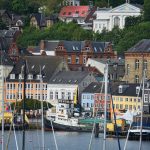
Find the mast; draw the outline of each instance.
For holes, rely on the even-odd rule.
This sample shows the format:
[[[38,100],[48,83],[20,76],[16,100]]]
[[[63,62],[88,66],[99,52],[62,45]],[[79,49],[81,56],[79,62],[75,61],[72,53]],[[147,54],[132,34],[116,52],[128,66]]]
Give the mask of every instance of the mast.
[[[26,61],[24,58],[24,78],[23,82],[24,86],[22,87],[24,87],[23,92],[23,131],[22,144],[22,150],[25,150],[25,106],[26,92]]]
[[[140,127],[140,139],[139,150],[141,150],[142,146],[142,133],[143,123],[142,125],[143,121],[143,108],[144,94],[144,87],[145,73],[145,69],[143,72],[143,80],[142,91],[142,95],[141,108],[141,114]]]
[[[107,113],[107,90],[108,84],[107,86],[108,78],[108,65],[107,63],[104,69],[105,85],[105,96],[104,109],[104,133],[103,146],[103,150],[107,149],[106,148],[106,127]]]
[[[1,85],[2,99],[2,150],[4,150],[4,71],[2,63],[1,64],[2,66],[1,65],[2,73],[2,80],[1,83],[2,81]],[[1,63],[2,61],[2,57],[1,59]]]
[[[41,70],[41,66],[40,68],[40,93],[41,107],[41,112],[42,116],[41,114],[42,120],[42,125],[41,129],[42,133],[42,150],[46,149],[44,147],[44,121],[43,108],[43,100],[42,96],[43,92],[42,93],[43,89],[43,82]]]

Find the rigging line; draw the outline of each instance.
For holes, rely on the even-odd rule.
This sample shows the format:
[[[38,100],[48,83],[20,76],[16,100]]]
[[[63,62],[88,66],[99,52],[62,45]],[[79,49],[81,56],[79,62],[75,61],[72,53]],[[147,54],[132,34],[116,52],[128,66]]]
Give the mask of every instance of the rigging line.
[[[52,118],[50,119],[52,130],[52,131],[54,139],[55,146],[56,150],[58,150],[58,146],[55,134],[54,128],[53,127]],[[47,106],[48,110],[49,109],[48,102],[46,102]]]
[[[94,133],[95,125],[98,111],[98,109],[96,109],[96,113],[94,118],[94,122],[92,132],[89,145],[88,150],[91,150],[92,142],[93,137]],[[104,83],[104,78],[103,76],[103,80],[100,92],[101,94],[103,89]]]
[[[120,142],[118,132],[118,127],[116,121],[116,115],[114,109],[114,105],[112,95],[111,96],[112,104],[113,112],[115,123],[115,129],[117,137],[118,146],[119,150],[121,150]]]
[[[130,132],[132,125],[133,120],[132,122],[131,120],[130,124],[127,135],[124,147],[124,150],[126,150],[128,140]],[[137,98],[139,98],[140,92],[142,85],[142,79],[140,85],[139,90],[137,96]],[[137,101],[136,104],[137,106]]]

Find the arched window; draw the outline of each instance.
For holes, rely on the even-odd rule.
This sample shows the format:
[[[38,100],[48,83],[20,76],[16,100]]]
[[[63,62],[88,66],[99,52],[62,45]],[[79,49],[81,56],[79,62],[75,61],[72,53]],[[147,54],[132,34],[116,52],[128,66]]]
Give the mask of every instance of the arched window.
[[[135,83],[139,83],[139,76],[137,75],[135,75]]]
[[[136,59],[135,62],[135,69],[139,69],[139,60]]]
[[[114,26],[115,26],[119,27],[120,25],[120,18],[118,16],[114,18]]]

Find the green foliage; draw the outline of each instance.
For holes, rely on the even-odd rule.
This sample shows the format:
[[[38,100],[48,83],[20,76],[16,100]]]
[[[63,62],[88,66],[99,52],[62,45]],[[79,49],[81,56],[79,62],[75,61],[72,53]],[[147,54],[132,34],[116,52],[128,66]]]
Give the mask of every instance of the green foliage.
[[[150,21],[150,0],[144,0],[144,20],[146,21]]]
[[[26,47],[30,45],[31,46],[36,46],[38,42],[39,43],[41,39],[48,40],[79,40],[92,39],[93,35],[93,32],[82,29],[80,26],[72,22],[68,23],[61,22],[57,23],[50,28],[49,28],[42,30],[42,32],[38,29],[31,27],[26,27],[24,30],[22,35],[18,38],[17,43],[19,47]]]
[[[25,110],[34,110],[41,109],[41,101],[33,99],[26,99],[25,102]],[[22,102],[17,102],[16,104],[16,108],[19,112],[22,108],[23,110],[23,101],[25,100],[20,101]],[[43,104],[44,109],[46,109],[47,111],[47,109],[52,107],[52,105],[51,104],[44,101]],[[15,103],[12,103],[11,105],[11,109],[14,110]]]
[[[143,20],[142,16],[136,16],[138,17],[132,16],[128,16],[130,17],[126,17],[125,22],[125,27],[128,27],[133,26],[142,22]]]

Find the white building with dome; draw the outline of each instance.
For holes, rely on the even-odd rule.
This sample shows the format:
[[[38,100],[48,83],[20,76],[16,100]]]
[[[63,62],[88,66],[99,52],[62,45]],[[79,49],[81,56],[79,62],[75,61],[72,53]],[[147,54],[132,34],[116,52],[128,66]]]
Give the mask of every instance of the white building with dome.
[[[143,6],[139,5],[130,4],[127,0],[126,3],[123,4],[114,8],[102,8],[100,9],[95,12],[96,18],[97,19],[93,20],[93,31],[101,33],[104,29],[108,31],[110,31],[116,26],[117,26],[121,29],[123,29],[125,25],[125,18],[131,16],[139,16],[142,12],[142,7]]]

